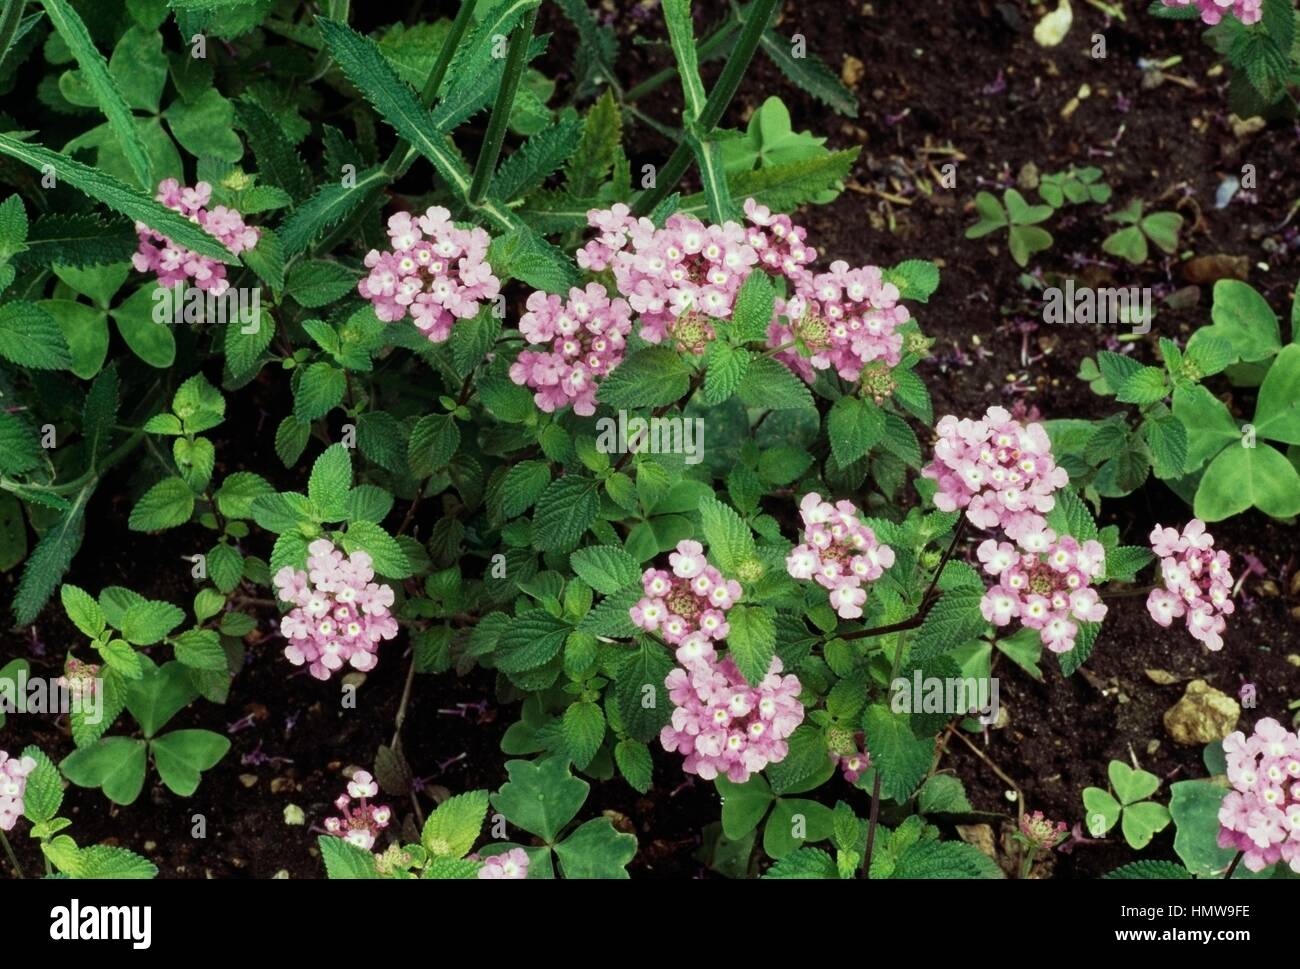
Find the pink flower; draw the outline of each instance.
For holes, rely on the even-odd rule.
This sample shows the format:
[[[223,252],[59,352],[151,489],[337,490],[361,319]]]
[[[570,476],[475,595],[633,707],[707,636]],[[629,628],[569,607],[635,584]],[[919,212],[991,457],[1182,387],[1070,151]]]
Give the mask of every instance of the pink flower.
[[[1052,652],[1063,653],[1073,650],[1079,629],[1078,622],[1100,622],[1108,610],[1089,583],[1102,575],[1104,567],[1104,549],[1099,542],[1092,540],[1081,543],[1071,536],[1057,537],[1054,531],[1045,528],[1030,532],[1022,532],[1018,551],[1007,543],[985,540],[976,551],[986,573],[998,576],[998,582],[987,590],[981,600],[981,612],[986,620],[1001,627],[1018,617],[1024,626],[1038,630],[1042,641]]]
[[[779,359],[810,383],[818,370],[832,369],[844,380],[857,381],[866,365],[878,360],[892,367],[901,361],[903,339],[897,328],[911,319],[909,309],[899,304],[900,292],[894,284],[886,282],[879,267],[850,268],[846,262],[835,261],[828,272],[814,276],[805,272],[796,279],[791,297],[777,305],[777,317],[769,327],[768,341],[772,348],[794,343],[798,346],[777,353]]]
[[[1238,730],[1223,741],[1227,767],[1227,777],[1233,788],[1222,800],[1218,817],[1221,826],[1218,839],[1219,846],[1243,851],[1246,867],[1255,873],[1280,861],[1288,864],[1294,872],[1300,873],[1300,738],[1273,719],[1267,717],[1256,724],[1254,734],[1248,737]]]
[[[1157,525],[1150,535],[1153,551],[1159,556],[1164,587],[1153,589],[1147,597],[1147,608],[1154,622],[1164,627],[1169,627],[1175,618],[1186,617],[1187,630],[1214,652],[1223,647],[1222,633],[1226,627],[1225,616],[1235,612],[1235,605],[1231,598],[1233,583],[1230,557],[1226,551],[1215,550],[1212,535],[1205,531],[1205,523],[1194,517],[1180,533],[1175,529]]]
[[[688,659],[715,656],[711,642],[723,640],[729,632],[725,614],[743,593],[738,581],[726,579],[715,567],[708,565],[700,542],[683,539],[669,557],[674,569],[672,573],[651,567],[643,573],[643,597],[628,612],[637,628],[658,632],[668,644],[679,647],[677,653],[679,661],[685,663]]]
[[[479,879],[507,879],[514,880],[527,878],[530,860],[524,848],[513,848],[506,852],[483,859],[484,863],[478,874]]]
[[[683,651],[677,651],[683,666],[672,669],[665,681],[674,709],[669,723],[662,730],[659,738],[665,750],[684,754],[683,771],[710,780],[722,774],[735,783],[746,783],[750,775],[784,759],[788,752],[787,739],[804,718],[804,708],[798,699],[802,687],[795,675],[780,676],[783,668],[780,658],[774,656],[767,674],[756,686],[747,684],[731,658],[719,659],[709,650],[707,655],[683,658]]]
[[[1019,541],[1022,535],[1041,532],[1046,523],[1042,515],[1055,506],[1054,492],[1068,484],[1068,472],[1054,464],[1049,437],[1039,423],[1020,424],[1002,407],[993,406],[978,422],[946,415],[937,424],[939,439],[935,445],[933,461],[923,469],[922,475],[939,483],[933,502],[943,512],[963,508],[970,523],[987,530],[1002,527],[1011,538]]]
[[[0,750],[0,831],[8,831],[14,828],[18,819],[22,816],[25,808],[24,796],[28,775],[37,768],[37,762],[31,757],[12,758],[7,752]]]
[[[801,500],[800,511],[804,526],[803,543],[792,550],[786,561],[788,574],[797,579],[812,579],[829,591],[830,604],[842,618],[855,619],[862,616],[867,594],[864,584],[877,580],[895,561],[893,549],[878,541],[873,530],[859,520],[857,507],[844,499],[832,505],[815,492],[806,494]]]
[[[657,228],[648,218],[634,219],[625,205],[619,204],[608,210],[593,210],[588,213],[588,224],[601,232],[576,254],[579,266],[592,272],[612,271],[616,288],[642,320],[641,337],[651,344],[671,340],[687,352],[701,354],[714,336],[713,321],[729,319],[740,287],[760,256],[747,240],[745,228],[735,222],[708,226],[688,214],[676,213],[668,218],[663,228]]]
[[[370,273],[358,283],[358,293],[373,304],[379,320],[397,322],[410,315],[415,324],[433,344],[448,340],[454,320],[477,317],[483,303],[497,298],[501,286],[485,259],[491,239],[483,228],[459,229],[451,220],[447,209],[433,206],[418,218],[407,212],[398,212],[388,219],[388,233],[394,249],[387,251],[371,250],[363,260]]]
[[[1244,24],[1249,25],[1259,22],[1262,18],[1262,8],[1263,0],[1162,0],[1165,7],[1187,7],[1194,4],[1199,9],[1203,22],[1210,25],[1218,24],[1226,13],[1230,13],[1235,16]]]
[[[132,260],[135,269],[141,272],[154,272],[160,285],[169,287],[187,280],[216,297],[223,295],[229,287],[225,264],[194,252],[149,227],[142,221],[135,224],[139,243]],[[211,194],[211,185],[201,181],[193,188],[181,188],[175,179],[166,179],[159,184],[156,200],[190,219],[236,254],[255,247],[260,239],[260,230],[245,225],[239,212],[222,206],[206,210]]]
[[[281,620],[281,632],[288,641],[284,654],[295,666],[308,665],[313,676],[324,681],[346,664],[364,672],[375,668],[379,641],[395,638],[399,624],[389,611],[394,600],[392,588],[373,582],[374,572],[369,554],[357,551],[346,557],[327,539],[318,539],[309,546],[306,572],[285,565],[273,579],[280,600],[295,606]]]
[[[542,411],[552,412],[571,403],[579,416],[591,416],[596,410],[596,391],[602,378],[606,376],[622,361],[627,337],[631,331],[631,306],[621,298],[610,300],[604,286],[593,282],[584,289],[571,288],[567,301],[557,295],[535,292],[527,299],[527,311],[520,321],[520,332],[530,344],[550,346],[548,351],[522,350],[508,372],[513,383],[534,389],[534,401]]]
[[[388,826],[392,818],[390,807],[369,804],[368,799],[378,794],[378,788],[368,772],[358,770],[354,772],[348,786],[348,793],[340,796],[334,803],[341,816],[327,818],[324,823],[325,830],[368,852],[373,848],[379,832]],[[354,797],[361,803],[355,807],[351,806]]]
[[[1035,849],[1052,849],[1067,837],[1069,829],[1064,822],[1053,822],[1045,817],[1040,810],[1020,817],[1020,832]]]

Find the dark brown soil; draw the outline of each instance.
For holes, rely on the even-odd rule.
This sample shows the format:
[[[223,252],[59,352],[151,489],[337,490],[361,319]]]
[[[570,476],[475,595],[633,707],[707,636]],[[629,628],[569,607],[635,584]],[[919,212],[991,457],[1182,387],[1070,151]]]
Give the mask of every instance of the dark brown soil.
[[[815,246],[830,258],[883,265],[914,257],[940,259],[944,284],[918,315],[926,333],[940,340],[926,374],[939,413],[971,414],[998,400],[1044,417],[1103,417],[1117,407],[1074,378],[1081,360],[1106,345],[1108,334],[1033,325],[1040,313],[1004,247],[964,240],[971,198],[985,184],[1009,185],[1028,162],[1044,173],[1091,161],[1104,168],[1119,205],[1136,196],[1184,212],[1184,247],[1201,254],[1247,255],[1253,282],[1277,309],[1288,305],[1299,261],[1296,230],[1277,228],[1300,191],[1293,126],[1280,123],[1241,139],[1227,116],[1225,84],[1194,26],[1153,21],[1128,2],[1129,23],[1107,25],[1095,7],[1075,3],[1075,26],[1063,46],[1048,52],[1034,44],[1028,3],[807,0],[787,4],[780,30],[805,35],[809,49],[838,72],[849,55],[862,62],[858,120],[841,119],[795,88],[767,61],[757,61],[726,121],[734,127],[770,93],[787,101],[797,128],[828,136],[831,147],[864,146],[849,189],[834,204],[801,212]],[[1141,598],[1116,599],[1087,671],[1065,680],[1048,657],[1042,684],[1004,662],[997,670],[1011,724],[975,742],[1024,791],[1026,807],[1072,823],[1081,819],[1081,788],[1104,784],[1107,760],[1133,758],[1170,781],[1203,775],[1200,748],[1177,747],[1165,736],[1160,715],[1180,697],[1183,681],[1199,676],[1228,693],[1253,682],[1260,714],[1289,719],[1286,704],[1300,695],[1300,670],[1286,660],[1300,651],[1288,588],[1296,568],[1294,528],[1252,513],[1212,527],[1221,547],[1257,557],[1267,575],[1247,578],[1222,652],[1211,655],[1184,633],[1150,624]],[[360,690],[357,710],[342,710],[337,686],[289,673],[274,639],[252,646],[225,708],[199,701],[173,723],[219,730],[251,715],[253,725],[230,734],[235,748],[186,801],[150,782],[136,805],[115,809],[96,791],[68,790],[67,803],[79,841],[112,840],[149,855],[164,877],[320,877],[310,828],[285,826],[284,809],[297,804],[312,826],[329,814],[346,765],[369,766],[379,745],[389,742],[405,670],[394,644]],[[413,771],[449,791],[498,786],[505,778],[499,737],[517,716],[517,704],[497,707],[492,675],[418,677],[403,733]],[[68,579],[93,590],[113,582],[188,605],[192,590],[181,556],[201,547],[206,536],[197,526],[146,539],[127,531],[129,468],[104,481],[90,509],[87,541]],[[641,840],[633,875],[691,877],[705,873],[692,855],[720,808],[711,786],[684,778],[676,759],[658,752],[654,790],[642,798],[620,783],[596,784],[584,812],[615,811]],[[278,371],[232,398],[227,429],[246,431],[218,443],[219,474],[243,468],[285,478],[271,446],[274,423],[287,407]],[[668,61],[662,46],[631,46],[630,34],[662,35],[656,10],[645,16],[631,0],[604,1],[625,40],[617,64],[621,78],[634,84]],[[1090,206],[1053,223],[1056,245],[1032,263],[1051,274],[1072,268],[1071,256],[1099,259],[1107,226]],[[1182,520],[1189,512],[1154,481],[1137,496],[1104,509],[1128,542],[1141,543],[1155,520]],[[77,636],[53,607],[31,629],[6,632],[2,654],[27,656],[48,673]],[[964,745],[953,740],[940,763],[963,779],[976,809],[1015,814],[1003,781]],[[1095,876],[1135,857],[1125,845],[1080,847],[1057,862],[1057,876]],[[1202,287],[1199,307],[1160,311],[1154,331],[1134,352],[1152,361],[1156,335],[1183,337],[1208,318],[1209,287]],[[1091,267],[1090,279],[1173,289],[1184,284],[1171,261],[1136,268]],[[1248,161],[1259,171],[1258,203],[1213,208],[1219,180]],[[925,148],[960,152],[957,188],[927,196],[916,191],[914,176],[949,159]],[[1184,55],[1172,72],[1184,79],[1145,89],[1138,58],[1156,59]],[[45,721],[26,736],[58,759],[72,749],[65,731]],[[661,160],[671,146],[643,127],[634,130],[633,160]],[[673,83],[641,107],[670,124],[680,98]],[[555,52],[572,50],[570,28],[551,14],[542,24],[557,33]],[[846,797],[865,815],[868,797],[835,781],[826,798]],[[1169,829],[1146,850],[1145,857],[1173,857]],[[1094,31],[1107,36],[1108,58],[1088,56]],[[1067,120],[1060,113],[1085,83],[1092,91]],[[1180,683],[1161,687],[1145,676],[1148,669],[1170,672]],[[190,837],[195,813],[207,817],[207,840]],[[18,850],[26,868],[40,861],[21,838]],[[551,67],[566,72],[565,53],[552,53]],[[455,706],[488,701],[483,713]],[[7,599],[13,576],[0,578]]]

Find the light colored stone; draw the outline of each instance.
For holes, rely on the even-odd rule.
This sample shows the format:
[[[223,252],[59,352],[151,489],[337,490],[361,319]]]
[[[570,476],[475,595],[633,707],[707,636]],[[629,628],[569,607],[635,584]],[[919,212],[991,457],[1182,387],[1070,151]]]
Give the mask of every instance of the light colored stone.
[[[1236,729],[1240,713],[1240,707],[1236,700],[1209,685],[1203,680],[1198,679],[1189,682],[1183,697],[1164,713],[1163,720],[1167,734],[1177,743],[1185,745],[1204,745],[1222,739]]]

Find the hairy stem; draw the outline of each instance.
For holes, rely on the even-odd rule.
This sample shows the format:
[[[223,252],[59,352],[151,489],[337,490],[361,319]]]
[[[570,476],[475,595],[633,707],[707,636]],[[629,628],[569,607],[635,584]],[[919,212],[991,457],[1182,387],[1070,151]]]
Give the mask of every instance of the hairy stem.
[[[10,843],[2,830],[0,832],[0,844],[3,844],[5,852],[18,878],[25,878],[24,874]]]
[[[876,831],[878,823],[881,789],[881,772],[878,764],[876,766],[873,782],[871,805],[869,814],[868,831],[863,863],[864,876],[869,879]],[[890,683],[898,677],[906,638],[905,634],[899,636],[895,649],[891,670]]]
[[[706,135],[718,124],[734,96],[778,4],[778,0],[755,0],[721,75],[710,94],[696,122],[699,131]],[[648,215],[673,191],[689,167],[692,150],[684,139],[677,146],[657,178],[655,188],[645,191],[637,199],[632,211],[638,216]]]
[[[504,72],[483,142],[476,163],[468,195],[468,203],[474,207],[481,202],[487,193],[505,137],[511,111],[526,62],[528,48],[532,38],[537,16],[537,7],[525,13],[511,37]]]

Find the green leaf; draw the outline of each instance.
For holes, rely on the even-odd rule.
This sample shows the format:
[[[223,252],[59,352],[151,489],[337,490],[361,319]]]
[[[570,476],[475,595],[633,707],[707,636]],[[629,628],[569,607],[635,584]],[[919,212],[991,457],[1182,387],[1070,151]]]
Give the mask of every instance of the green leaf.
[[[289,270],[286,280],[286,292],[303,307],[316,308],[328,305],[355,291],[358,277],[356,273],[335,262],[324,260],[309,260],[295,263]]]
[[[379,877],[375,864],[375,856],[370,852],[351,844],[340,837],[329,835],[319,835],[317,841],[326,870],[329,879],[375,879]]]
[[[642,794],[648,793],[652,785],[653,762],[648,747],[642,742],[631,739],[623,739],[614,748],[614,758],[619,771],[632,788]]]
[[[142,677],[126,684],[126,706],[139,725],[146,738],[152,737],[180,710],[198,696],[189,670],[178,662],[173,661],[156,666],[145,657],[141,661],[145,671]]]
[[[909,716],[896,714],[883,705],[872,705],[867,708],[864,719],[867,743],[874,767],[880,774],[882,795],[902,803],[911,795],[929,770],[934,748],[933,740],[923,740],[913,736]]]
[[[654,740],[671,715],[672,707],[665,685],[665,679],[675,665],[671,656],[664,647],[643,639],[622,657],[614,671],[615,679],[614,693],[620,720],[628,736],[645,743]],[[639,599],[639,590],[631,589],[629,593],[629,605]],[[628,605],[624,605],[621,610],[626,618]]]
[[[152,739],[150,747],[158,773],[166,786],[174,793],[185,798],[191,795],[198,789],[202,772],[215,766],[230,749],[231,743],[228,738],[209,730],[188,729],[175,731]]]
[[[797,728],[788,740],[788,754],[783,760],[768,767],[767,773],[773,792],[779,795],[799,793],[815,789],[825,783],[836,770],[835,761],[830,759],[826,742],[821,730],[807,723]]]
[[[771,879],[840,879],[838,867],[834,859],[826,851],[816,848],[802,848],[792,854],[787,856],[767,870],[761,877]]]
[[[853,148],[786,163],[765,166],[756,170],[730,175],[727,181],[732,198],[751,198],[775,211],[790,211],[804,203],[816,201],[820,195],[837,187],[847,178],[858,158],[861,148]],[[683,208],[692,211],[704,209],[704,200],[696,195],[684,200]]]
[[[1257,436],[1290,444],[1300,444],[1300,344],[1290,343],[1281,350],[1260,387],[1255,416],[1253,421]]]
[[[15,299],[0,306],[0,357],[22,367],[40,370],[72,369],[73,359],[68,344],[57,322],[46,310],[35,304]]]
[[[597,393],[598,400],[615,409],[662,406],[676,402],[688,391],[690,374],[686,365],[677,353],[667,347],[651,347],[631,354],[610,374],[602,381]]]
[[[727,837],[736,842],[756,829],[764,817],[775,798],[768,783],[761,774],[753,774],[745,784],[737,784],[722,776],[717,777],[714,782],[722,799],[722,826]]]
[[[1157,418],[1149,418],[1143,422],[1142,428],[1152,454],[1152,463],[1157,477],[1162,479],[1182,477],[1188,455],[1188,440],[1187,431],[1182,422],[1175,416],[1167,415]]]
[[[1093,838],[1098,838],[1110,830],[1119,819],[1122,809],[1120,803],[1106,791],[1096,787],[1086,787],[1082,794],[1083,803],[1088,812],[1088,816],[1085,820],[1085,828]]]
[[[641,570],[635,559],[624,550],[615,546],[592,546],[576,550],[570,557],[570,564],[577,576],[602,595],[608,595],[638,583],[641,577]]]
[[[158,872],[157,867],[147,859],[121,846],[97,844],[79,850],[77,857],[77,870],[74,878],[89,879],[145,880],[155,878]]]
[[[893,283],[899,290],[901,298],[926,303],[938,288],[940,281],[940,272],[936,264],[926,260],[913,259],[902,262],[884,273],[885,282]]]
[[[343,371],[327,363],[317,361],[303,370],[294,394],[294,415],[299,421],[308,422],[324,416],[342,402],[346,389],[346,378]]]
[[[81,632],[94,640],[105,630],[106,623],[103,613],[95,599],[83,590],[69,583],[65,583],[60,590],[61,600],[68,617]]]
[[[1238,358],[1248,362],[1266,360],[1281,349],[1280,327],[1278,318],[1261,294],[1246,283],[1231,278],[1217,281],[1214,288],[1212,314],[1213,326],[1197,331],[1225,339],[1231,344]]]
[[[246,94],[234,103],[239,123],[247,135],[247,140],[256,160],[259,182],[283,188],[295,201],[307,196],[308,187],[306,167],[287,138],[281,125],[255,96]]]
[[[1197,470],[1210,458],[1222,451],[1227,445],[1240,443],[1242,435],[1228,408],[1201,385],[1176,387],[1173,396],[1173,413],[1187,431],[1188,451],[1184,469],[1189,472]]]
[[[790,81],[840,114],[852,118],[858,117],[858,104],[856,95],[818,58],[805,51],[801,57],[794,56],[792,42],[771,28],[764,30],[760,43],[760,48]]]
[[[407,456],[411,474],[417,478],[424,478],[447,466],[460,444],[460,432],[455,420],[451,415],[426,415],[418,421],[412,431],[408,444]]]
[[[228,661],[217,632],[213,630],[193,629],[182,633],[175,638],[174,647],[177,661],[193,669],[223,672],[228,671]]]
[[[809,408],[813,406],[812,396],[806,384],[785,366],[773,358],[763,357],[753,359],[737,390],[740,400],[748,406],[774,410],[785,410]]]
[[[80,67],[80,77],[106,117],[141,187],[154,189],[154,183],[145,149],[140,141],[132,112],[109,73],[109,65],[96,47],[82,19],[66,0],[40,0],[46,14]]]
[[[157,306],[153,295],[157,288],[152,284],[146,284],[116,308],[110,314],[123,338],[134,354],[150,366],[160,369],[170,368],[174,362],[176,353],[175,338],[168,326],[158,324],[154,319],[154,313]]]
[[[1169,861],[1155,860],[1141,860],[1129,863],[1114,870],[1103,876],[1106,880],[1189,880],[1193,877],[1184,866]]]
[[[565,758],[551,757],[534,762],[519,760],[509,761],[505,764],[509,779],[499,791],[491,796],[491,804],[512,824],[553,844],[562,830],[571,822],[585,801],[590,788],[587,783],[573,776]]]
[[[40,447],[31,427],[17,416],[6,411],[0,411],[0,473],[7,475],[16,475],[32,469],[39,463]]]
[[[1168,809],[1160,804],[1149,801],[1125,806],[1121,818],[1121,829],[1127,843],[1136,850],[1140,850],[1148,845],[1156,834],[1167,826],[1171,819]]]
[[[1265,443],[1257,443],[1255,447],[1232,445],[1225,448],[1211,461],[1202,478],[1194,499],[1194,514],[1206,522],[1220,521],[1254,506],[1274,518],[1287,518],[1300,513],[1300,477],[1294,465],[1275,449]]]
[[[1154,367],[1143,367],[1127,378],[1117,389],[1116,398],[1122,402],[1144,405],[1153,403],[1164,398],[1169,392],[1166,373],[1163,369]]]
[[[1047,231],[1035,226],[1014,225],[1010,228],[1008,239],[1010,252],[1015,262],[1022,267],[1026,266],[1030,258],[1036,253],[1047,250],[1053,245],[1054,239]],[[1049,206],[1040,206],[1044,208],[1050,210]]]
[[[569,879],[625,879],[630,877],[624,868],[636,854],[637,841],[634,835],[617,832],[609,818],[601,817],[584,822],[562,842],[554,846],[562,874]]]
[[[702,532],[713,557],[724,572],[734,575],[738,573],[742,566],[757,559],[757,551],[752,533],[749,527],[734,509],[710,495],[704,495],[698,500]]]
[[[833,835],[833,823],[831,810],[818,802],[799,798],[783,798],[777,800],[764,829],[763,846],[766,853],[775,860],[789,856],[807,843],[827,840]],[[805,832],[801,838],[795,832],[801,829]]]
[[[730,630],[727,640],[729,654],[748,683],[756,684],[768,674],[776,649],[776,633],[774,619],[769,610],[755,606],[736,605],[726,614]]]
[[[352,486],[352,470],[350,450],[342,444],[334,444],[327,448],[314,462],[308,484],[308,498],[315,506],[323,521],[336,521],[344,519],[347,514],[347,499]]]
[[[72,752],[59,765],[62,772],[72,783],[85,788],[102,788],[106,797],[115,804],[124,805],[134,802],[142,789],[146,772],[146,745],[144,741],[122,737],[109,737],[100,740],[95,744]]]
[[[599,502],[594,480],[574,475],[567,475],[551,482],[538,500],[532,524],[532,543],[538,550],[564,552],[576,547],[587,529],[596,519],[599,509]]]
[[[0,153],[14,158],[39,170],[51,165],[58,181],[66,183],[133,220],[141,222],[178,243],[200,254],[230,264],[238,263],[238,259],[218,241],[185,217],[163,206],[152,198],[152,194],[145,194],[124,184],[106,173],[78,162],[68,156],[54,152],[42,146],[22,141],[9,134],[0,134]]]
[[[128,520],[128,527],[134,531],[159,531],[178,526],[189,521],[194,509],[194,494],[189,485],[179,477],[168,477],[157,483],[144,494],[133,508]]]
[[[1055,493],[1053,507],[1046,516],[1049,525],[1060,535],[1071,535],[1080,542],[1098,539],[1099,533],[1090,511],[1075,491],[1065,488]]]
[[[750,353],[746,349],[734,347],[722,341],[713,341],[707,348],[705,357],[706,375],[704,387],[704,398],[707,403],[716,404],[724,402],[735,393],[748,368],[751,358]]]
[[[946,842],[924,838],[904,850],[897,860],[890,878],[898,879],[996,879],[1006,877],[995,861],[973,845],[956,842]]]
[[[348,552],[363,551],[370,555],[376,573],[387,578],[398,579],[409,577],[414,572],[409,558],[403,550],[401,544],[380,526],[369,521],[355,520],[350,523],[346,532],[342,537],[342,544]]]
[[[963,587],[944,592],[926,615],[912,645],[911,658],[920,661],[946,653],[980,636],[988,626],[980,609],[980,601],[983,595],[982,590]]]
[[[606,732],[605,718],[599,704],[589,701],[579,701],[572,704],[566,709],[562,722],[562,729],[566,750],[578,769],[585,769],[600,748]]]
[[[570,624],[542,610],[533,610],[511,620],[498,638],[495,653],[497,668],[506,673],[515,673],[535,669],[546,664],[559,655],[566,639],[573,628]]]
[[[539,187],[574,154],[583,131],[583,122],[575,116],[560,117],[556,122],[533,135],[503,162],[493,178],[489,192],[494,197],[507,201],[522,197]]]
[[[36,746],[30,745],[21,752],[20,758],[31,758],[36,761],[36,766],[27,776],[22,799],[24,816],[33,823],[48,822],[56,816],[63,800],[62,780],[58,770],[48,757]]]
[[[1171,798],[1169,809],[1175,827],[1174,850],[1191,874],[1199,878],[1220,877],[1236,855],[1235,849],[1219,847],[1217,840],[1220,829],[1218,814],[1227,789],[1207,780],[1191,780],[1173,783],[1170,788]]]
[[[281,225],[279,234],[286,260],[292,260],[302,253],[327,229],[351,215],[374,188],[386,182],[387,177],[382,167],[377,165],[357,173],[354,184],[346,185],[333,181],[322,184],[310,198],[296,206]]]
[[[881,409],[871,402],[851,397],[841,397],[832,407],[827,417],[827,433],[832,450],[839,465],[846,466],[866,454],[872,447],[881,442],[885,435],[885,415]]]
[[[144,646],[159,642],[184,621],[185,615],[182,610],[168,602],[155,600],[144,600],[130,604],[124,612],[120,625],[123,638],[134,645]]]
[[[13,602],[13,611],[16,624],[22,626],[30,624],[43,607],[68,569],[84,535],[85,507],[92,493],[92,486],[87,485],[76,494],[73,502],[46,531],[28,559]]]
[[[1112,760],[1108,766],[1108,775],[1113,789],[1121,804],[1126,806],[1146,799],[1158,789],[1160,781],[1157,776],[1146,771],[1130,767],[1122,761]]]
[[[477,790],[451,797],[438,806],[425,822],[421,836],[421,843],[428,852],[435,857],[460,859],[469,853],[478,837],[487,813],[489,793],[485,790]]]

